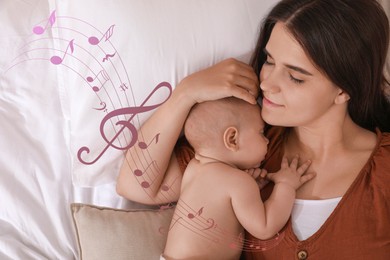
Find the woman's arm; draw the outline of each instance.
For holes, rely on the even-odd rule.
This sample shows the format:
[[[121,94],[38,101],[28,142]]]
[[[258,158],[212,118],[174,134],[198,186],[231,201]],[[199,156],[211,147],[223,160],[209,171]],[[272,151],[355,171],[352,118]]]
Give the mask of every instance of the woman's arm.
[[[178,139],[189,111],[195,103],[218,99],[230,96],[234,96],[255,104],[258,91],[258,79],[251,66],[233,59],[227,59],[209,68],[193,74],[183,79],[173,92],[171,97],[155,111],[151,117],[145,122],[139,130],[139,139],[147,143],[159,134],[159,142],[151,145],[145,150],[136,145],[132,146],[126,153],[126,157],[120,171],[117,183],[117,193],[128,199],[147,204],[160,204],[168,202],[177,201],[180,191],[180,185],[182,176],[173,150]]]

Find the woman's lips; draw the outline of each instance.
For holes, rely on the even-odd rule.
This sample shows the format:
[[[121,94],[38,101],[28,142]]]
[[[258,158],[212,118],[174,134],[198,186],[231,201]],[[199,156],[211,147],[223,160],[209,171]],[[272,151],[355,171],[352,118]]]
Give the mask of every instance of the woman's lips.
[[[278,107],[282,107],[284,106],[275,103],[264,97],[263,98],[263,106]]]

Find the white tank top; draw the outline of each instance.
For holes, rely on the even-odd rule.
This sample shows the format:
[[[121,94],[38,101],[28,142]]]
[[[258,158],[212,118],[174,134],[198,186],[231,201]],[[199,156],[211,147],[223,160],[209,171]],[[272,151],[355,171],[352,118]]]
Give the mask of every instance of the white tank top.
[[[291,216],[292,223],[292,227],[295,234],[300,241],[307,239],[320,229],[320,228],[331,214],[338,204],[342,197],[338,197],[336,198],[320,200],[307,200],[297,199],[295,200]]]

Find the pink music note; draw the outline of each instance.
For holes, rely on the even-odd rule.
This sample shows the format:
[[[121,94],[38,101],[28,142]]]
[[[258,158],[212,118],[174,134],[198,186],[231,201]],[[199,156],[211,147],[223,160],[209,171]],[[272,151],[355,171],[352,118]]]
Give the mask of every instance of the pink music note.
[[[160,227],[158,230],[159,234],[165,236],[167,235],[167,233],[164,227]]]
[[[207,223],[208,223],[210,224],[206,227],[201,230],[208,230],[212,228],[216,228],[217,226],[217,224],[215,224],[215,220],[211,218],[209,218],[208,220],[207,218]]]
[[[37,35],[39,35],[43,34],[49,25],[52,26],[53,26],[56,20],[55,10],[54,10],[49,17],[47,22],[45,26],[46,27],[39,26],[39,25],[34,27],[33,29],[33,33]]]
[[[235,249],[242,248],[243,243],[244,239],[243,235],[241,232],[236,239],[234,240],[236,241],[231,242],[229,245],[230,248]]]
[[[134,175],[138,177],[142,176],[152,165],[156,167],[157,170],[158,165],[157,167],[157,162],[155,160],[150,163],[148,165],[144,170],[145,171],[142,171],[139,169],[134,170]]]
[[[74,46],[73,43],[74,39],[72,39],[69,43],[64,54],[62,58],[58,56],[52,56],[50,60],[52,64],[57,65],[61,64],[65,58],[66,54],[68,53],[68,49],[70,49],[70,51],[72,54],[74,50]]]
[[[126,91],[127,88],[128,90],[128,85],[127,87],[126,83],[122,83],[120,86],[120,87],[122,91]]]
[[[102,101],[103,102],[99,102],[101,103],[99,104],[103,106],[100,108],[94,108],[92,109],[99,110],[106,110],[106,103]]]
[[[141,182],[141,187],[145,188],[149,188],[152,183],[149,183],[148,181],[145,181]]]
[[[114,57],[116,53],[116,52],[112,54],[108,54],[104,57],[106,58],[103,58],[102,62],[104,62],[110,58]]]
[[[93,83],[97,78],[100,83],[100,87],[99,87],[96,85],[95,85],[92,87],[93,91],[98,92],[104,86],[106,82],[110,80],[110,78],[108,74],[105,70],[101,70],[95,77],[90,77],[89,75],[86,79],[87,81]]]
[[[135,126],[130,121],[138,114],[153,110],[168,100],[172,93],[172,89],[171,85],[167,82],[160,82],[154,89],[147,97],[142,103],[139,107],[128,107],[117,109],[108,113],[102,120],[100,124],[100,133],[105,142],[107,142],[107,146],[103,150],[94,160],[90,161],[85,161],[81,156],[85,151],[88,155],[90,151],[89,147],[84,146],[79,149],[77,155],[78,160],[82,163],[88,165],[94,164],[106,152],[109,147],[112,147],[119,150],[127,150],[131,147],[137,142],[138,138],[138,132]],[[131,115],[128,120],[122,120],[118,121],[115,125],[121,125],[122,127],[114,136],[111,140],[108,139],[104,131],[106,122],[112,119],[123,115]],[[169,92],[166,99],[160,103],[153,105],[147,106],[145,105],[155,92],[162,88],[167,88]],[[115,141],[118,137],[124,130],[124,129],[128,129],[131,133],[132,137],[128,145],[122,146],[118,146],[114,144]]]
[[[143,150],[148,148],[151,143],[152,143],[154,139],[156,139],[155,143],[157,144],[158,142],[160,133],[159,133],[148,143],[150,144],[146,144],[146,143],[142,141],[138,143],[138,145],[142,150],[143,148]]]
[[[114,26],[116,25],[111,25],[108,30],[104,33],[102,37],[100,39],[96,38],[98,37],[92,36],[88,38],[88,42],[92,45],[96,45],[99,44],[102,39],[105,38],[105,41],[109,40],[113,34]]]
[[[159,211],[161,211],[172,208],[173,207],[175,207],[170,203],[169,203],[165,205],[161,205],[159,208]]]
[[[172,222],[169,228],[169,232],[171,230],[180,219],[182,219],[182,217],[177,218],[174,222]]]
[[[201,216],[201,215],[203,211],[203,207],[201,208],[197,211],[195,215],[192,213],[188,213],[187,217],[190,219],[192,219],[196,217],[197,216]]]
[[[178,178],[177,176],[172,183],[170,185],[164,184],[161,186],[161,190],[165,191],[169,191]]]

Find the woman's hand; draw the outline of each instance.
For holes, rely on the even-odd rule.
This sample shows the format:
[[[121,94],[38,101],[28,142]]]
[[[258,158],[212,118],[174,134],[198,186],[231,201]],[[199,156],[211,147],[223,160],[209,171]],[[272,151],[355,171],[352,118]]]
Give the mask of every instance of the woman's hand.
[[[220,62],[215,65],[196,73],[190,75],[182,80],[177,87],[179,90],[185,90],[186,97],[191,100],[193,104],[233,96],[244,100],[255,105],[259,89],[258,77],[249,65],[232,58]]]

